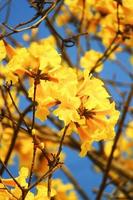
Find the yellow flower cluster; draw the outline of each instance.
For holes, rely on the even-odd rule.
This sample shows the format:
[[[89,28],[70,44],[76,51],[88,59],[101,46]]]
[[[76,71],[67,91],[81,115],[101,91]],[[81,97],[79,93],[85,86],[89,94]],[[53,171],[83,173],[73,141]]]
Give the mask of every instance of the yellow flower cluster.
[[[133,170],[133,159],[132,161],[133,153],[133,133],[132,135],[133,131],[133,121],[129,122],[125,131],[125,133],[121,134],[121,136],[116,148],[115,151],[114,155],[117,160],[119,160],[119,163],[122,163],[123,168],[127,169],[128,170]],[[107,156],[109,156],[113,143],[113,141],[109,141],[105,143],[105,152]]]
[[[37,193],[35,194],[30,191],[27,194],[25,200],[50,200],[52,196],[55,200],[65,199],[63,200],[77,200],[77,197],[73,187],[71,184],[65,184],[59,179],[53,179],[52,184],[51,192],[51,196],[50,199],[47,195],[48,188],[47,187],[46,183],[44,182],[41,183],[36,186]],[[12,200],[21,199],[22,195],[22,191],[14,181],[13,179],[1,179],[0,188],[0,199],[3,200]],[[20,184],[21,188],[22,187],[26,189],[28,186],[28,184],[26,180],[28,177],[28,169],[24,167],[20,169],[19,176],[14,179]],[[13,189],[10,189],[6,186],[9,186]]]
[[[65,0],[63,5],[62,5],[60,14],[57,18],[57,24],[60,26],[73,22],[74,18],[81,27],[80,27],[83,32],[88,32],[88,34],[95,34],[95,36],[101,39],[103,44],[107,47],[113,40],[118,30],[118,26],[123,36],[121,38],[120,34],[117,39],[114,43],[114,44],[123,43],[130,46],[131,47],[133,43],[133,39],[132,35],[133,31],[133,1],[131,0],[124,0],[120,1],[110,0],[85,0],[87,1],[79,0]],[[128,38],[128,40],[124,41],[126,40],[122,38]],[[119,4],[118,9],[117,11],[117,5]],[[118,11],[118,16],[117,14]]]
[[[104,86],[104,83],[100,79],[96,78],[91,75],[88,76],[93,65],[95,65],[96,60],[100,57],[100,53],[93,51],[88,52],[81,60],[81,62],[86,69],[78,72],[74,69],[62,65],[61,61],[61,57],[56,50],[52,45],[48,44],[47,39],[37,42],[32,43],[29,48],[24,48],[14,49],[8,44],[5,41],[1,43],[1,47],[2,51],[1,60],[7,55],[8,61],[6,66],[3,67],[7,70],[6,79],[8,80],[17,81],[17,77],[22,78],[26,75],[29,81],[29,92],[28,90],[29,97],[33,98],[34,94],[34,83],[37,86],[36,91],[36,101],[38,105],[36,107],[36,117],[43,121],[47,119],[50,114],[53,114],[57,117],[64,122],[64,126],[69,125],[69,133],[76,131],[79,135],[82,143],[81,150],[81,155],[84,156],[90,148],[92,143],[96,141],[112,139],[114,136],[114,128],[116,123],[118,119],[119,113],[115,108],[115,103],[110,101],[110,97]],[[90,67],[87,68],[86,61],[87,57],[90,63]],[[93,54],[95,58],[92,58]],[[89,58],[90,54],[91,58]],[[14,79],[10,79],[14,77]]]
[[[97,63],[102,56],[102,53],[92,50],[88,50],[90,51],[86,51],[84,56],[82,58],[81,56],[80,62],[81,66],[87,70],[88,73],[88,69],[90,71],[94,69],[96,72],[100,72],[101,71],[103,67],[102,64],[101,64],[97,66],[96,67]]]
[[[33,149],[34,149],[33,145],[33,140],[31,136],[27,134],[24,133],[26,132],[19,131],[18,138],[17,136],[16,142],[14,146],[13,152],[9,163],[10,164],[14,165],[13,158],[16,156],[20,157],[19,158],[19,167],[21,168],[22,166],[28,168],[29,170],[31,165],[33,154]],[[0,124],[0,159],[4,162],[5,159],[7,155],[14,132],[13,128],[11,127],[4,127],[4,125]],[[39,177],[46,173],[47,172],[49,168],[47,159],[44,157],[42,152],[38,147],[36,150],[35,162],[34,165],[33,172]],[[41,142],[44,146],[47,152],[49,158],[51,159],[54,158],[50,155],[52,154],[55,155],[58,149],[58,144],[48,140],[47,142],[46,137],[43,138],[43,137],[39,131],[36,131],[36,135],[39,139],[40,137]],[[64,153],[61,153],[60,157],[60,161],[63,162],[64,162],[64,157],[65,157]],[[3,122],[5,124],[10,125],[10,121],[6,119],[4,119]],[[47,130],[44,130],[45,134],[47,133]]]

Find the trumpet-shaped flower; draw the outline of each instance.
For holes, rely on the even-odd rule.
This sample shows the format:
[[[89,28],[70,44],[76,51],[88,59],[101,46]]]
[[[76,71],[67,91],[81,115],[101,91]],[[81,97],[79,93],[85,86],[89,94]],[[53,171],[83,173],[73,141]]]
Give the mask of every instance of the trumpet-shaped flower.
[[[90,150],[91,144],[95,141],[97,141],[111,139],[114,137],[114,127],[118,119],[119,113],[119,112],[115,110],[115,103],[113,102],[111,103],[109,99],[110,96],[104,87],[104,85],[102,81],[96,78],[90,76],[82,79],[84,80],[80,81],[79,80],[79,85],[75,90],[75,96],[70,96],[67,101],[65,94],[63,99],[60,98],[61,105],[60,103],[58,107],[54,112],[54,114],[58,116],[59,118],[60,119],[64,121],[65,125],[69,124],[73,131],[77,130],[76,131],[79,135],[82,143],[81,150],[81,154],[82,156],[86,155],[87,151]],[[64,114],[67,113],[67,115]],[[75,129],[74,127],[75,124]]]

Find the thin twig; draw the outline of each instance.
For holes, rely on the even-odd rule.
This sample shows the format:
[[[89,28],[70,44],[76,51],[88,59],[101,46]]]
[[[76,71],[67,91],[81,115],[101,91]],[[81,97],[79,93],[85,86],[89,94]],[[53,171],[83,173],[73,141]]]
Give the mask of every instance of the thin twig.
[[[22,190],[23,188],[22,187],[18,182],[13,176],[4,163],[0,158],[0,162],[9,175],[20,189]]]
[[[71,182],[74,186],[77,191],[81,197],[81,198],[85,200],[89,200],[89,198],[87,194],[85,192],[80,186],[76,180],[73,176],[72,174],[67,167],[63,165],[61,169],[63,172]]]
[[[33,174],[33,170],[35,161],[36,152],[37,148],[36,150],[36,146],[33,139],[33,154],[31,166],[30,173],[29,177],[28,186],[29,187],[31,183]]]
[[[132,99],[133,93],[133,87],[131,87],[131,89],[127,98],[127,100],[124,106],[122,116],[121,114],[121,118],[119,122],[119,125],[116,135],[113,146],[112,147],[112,148],[107,164],[104,175],[102,181],[101,185],[100,186],[99,191],[97,195],[96,200],[100,200],[102,196],[102,194],[104,190],[108,176],[109,170],[110,172],[111,165],[113,158],[114,152],[116,148],[117,144],[121,134],[123,125],[127,114],[128,108]]]
[[[15,143],[17,139],[17,138],[20,128],[21,125],[24,117],[31,109],[33,105],[32,104],[28,106],[22,113],[19,119],[18,118],[18,123],[16,127],[14,127],[14,131],[10,146],[9,146],[7,154],[4,162],[6,166],[8,162],[12,153]],[[3,173],[5,169],[3,165],[0,170],[0,175],[3,174]]]
[[[49,8],[45,11],[42,13],[42,16],[38,21],[31,25],[23,28],[17,29],[14,28],[4,23],[3,22],[3,26],[4,26],[11,31],[11,32],[1,36],[0,38],[2,39],[3,37],[7,37],[15,33],[17,33],[27,30],[34,28],[36,28],[43,22],[50,12],[54,9],[56,5],[56,1],[54,2],[53,2]]]

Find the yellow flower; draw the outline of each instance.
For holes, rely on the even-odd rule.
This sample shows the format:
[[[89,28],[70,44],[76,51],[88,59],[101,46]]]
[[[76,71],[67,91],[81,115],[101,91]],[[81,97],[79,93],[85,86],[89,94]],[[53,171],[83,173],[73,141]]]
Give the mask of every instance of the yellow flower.
[[[85,124],[76,124],[77,130],[80,136],[82,144],[81,149],[82,150],[80,155],[82,156],[86,155],[87,151],[91,149],[91,144],[95,141],[108,140],[113,139],[115,134],[114,127],[119,115],[119,112],[115,111],[114,105],[111,105],[109,110],[104,110],[105,108],[103,107],[103,111],[93,110],[89,112],[85,111],[87,113],[84,113],[85,117]]]
[[[63,100],[62,100],[60,105],[59,106],[54,112],[55,115],[59,116],[59,119],[64,121],[65,125],[69,124],[72,120],[74,122],[78,120],[79,119],[79,115],[77,111],[77,110],[80,105],[80,99],[78,97],[74,97],[67,95],[69,96],[65,95],[65,97],[62,93]],[[60,99],[61,101],[61,98]]]
[[[99,80],[94,78],[94,79],[89,80],[85,83],[90,83],[83,86],[85,87],[79,92],[79,96],[81,96],[82,103],[78,110],[79,114],[80,115],[82,120],[81,123],[77,121],[76,126],[78,132],[80,136],[82,143],[83,143],[81,147],[81,155],[84,156],[87,152],[87,150],[90,150],[91,145],[94,141],[107,140],[113,139],[114,135],[115,135],[114,128],[119,116],[119,112],[115,110],[115,106],[114,102],[110,104],[109,97],[109,96],[103,85],[102,81]],[[87,92],[88,90],[88,94],[87,96]]]
[[[87,77],[85,75],[85,78],[80,76],[79,85],[73,89],[73,96],[72,93],[69,97],[69,90],[67,93],[67,88],[64,88],[64,93],[62,94],[60,90],[60,94],[59,101],[61,102],[58,106],[58,107],[54,112],[54,114],[58,116],[59,118],[60,119],[64,121],[65,125],[69,124],[70,126],[71,132],[76,129],[76,131],[79,135],[82,143],[81,150],[81,155],[84,156],[90,148],[92,143],[95,141],[106,140],[111,139],[115,136],[114,128],[119,116],[119,112],[115,109],[115,104],[113,101],[111,104],[110,99],[109,101],[110,96],[104,87],[104,83],[99,79],[92,77],[93,76]],[[75,129],[74,127],[73,125],[75,125]],[[70,135],[70,131],[69,129],[69,133]]]
[[[128,9],[133,9],[133,1],[131,0],[122,0],[122,3],[123,7],[130,8]]]
[[[40,183],[36,186],[37,192],[38,193],[34,194],[33,193],[29,191],[25,199],[28,200],[48,200],[52,197],[53,197],[57,200],[63,199],[66,200],[77,200],[77,197],[75,192],[74,191],[73,185],[68,183],[66,184],[63,183],[62,180],[58,179],[53,179],[52,181],[51,190],[51,194],[49,199],[48,194],[48,188],[46,183],[44,182]],[[0,197],[5,197],[0,199],[4,200],[15,200],[15,196],[17,198],[21,198],[22,193],[20,189],[12,179],[2,179],[2,183],[0,184],[1,188],[0,193]],[[20,174],[16,179],[20,184],[21,186],[26,187],[27,187],[27,183],[25,181],[27,177],[27,172],[29,171],[25,168],[23,168],[20,170]],[[4,188],[5,188],[4,185],[13,187],[14,188],[9,191],[12,193],[8,193]]]
[[[107,0],[109,1],[103,0],[95,0],[95,5],[96,9],[100,11],[101,13],[105,14],[115,12],[116,4],[117,3],[113,0]]]
[[[5,128],[3,127],[1,123],[0,126],[0,157],[2,161],[4,161],[8,152],[8,151],[10,144],[12,138],[13,130],[12,128],[7,128],[9,127]],[[14,153],[13,153],[10,159],[10,164],[13,164],[13,161]],[[10,121],[4,120],[6,123],[10,123]]]
[[[78,20],[80,21],[82,18],[84,12],[84,20],[82,22],[82,27],[83,29],[87,29],[92,31],[95,30],[96,25],[98,21],[96,22],[93,17],[92,8],[95,4],[95,0],[88,0],[84,2],[81,0],[65,0],[63,6],[61,8],[61,13],[58,17],[57,15],[57,23],[60,27],[61,26],[65,24],[70,21],[71,23],[72,16]],[[83,6],[84,4],[85,2],[85,7]]]
[[[107,141],[104,146],[104,151],[107,157],[108,156],[109,156],[112,149],[112,148],[114,141],[115,140],[110,140],[112,141]],[[118,147],[118,144],[117,147],[114,152],[114,157],[117,158],[118,158],[119,155],[120,157],[120,151]]]
[[[40,84],[37,85],[36,94],[36,100],[38,104],[36,108],[36,117],[40,119],[42,121],[46,120],[47,117],[50,113],[49,109],[54,106],[58,103],[57,98],[58,91],[58,87],[57,85],[59,84],[55,83],[53,85],[53,82],[48,81],[46,82],[42,80],[41,82],[40,80]],[[31,86],[28,92],[29,94],[29,97],[33,98],[34,88],[34,86],[32,86],[32,88]]]
[[[8,190],[5,190],[5,188],[3,184],[1,182],[0,185],[0,199],[3,200],[13,200],[11,199],[12,195],[11,194],[6,191]]]
[[[59,77],[58,94],[56,98],[60,102],[57,109],[54,112],[54,114],[58,116],[60,120],[63,120],[65,124],[66,125],[70,123],[72,121],[76,121],[80,118],[79,117],[77,110],[80,105],[80,98],[76,96],[77,92],[77,88],[78,84],[77,77],[75,71],[76,70],[70,69],[65,68],[61,70],[59,71],[61,72],[57,72],[57,74],[60,78]]]
[[[64,11],[66,11],[66,8],[64,7],[62,7],[62,10],[64,13],[58,16],[57,17],[56,22],[58,26],[63,26],[64,25],[69,21],[70,17],[69,13]]]
[[[44,200],[49,200],[48,196],[47,193],[48,195],[48,190],[47,186],[43,183],[38,185],[37,185],[36,189],[37,187],[37,194],[35,196],[34,200],[41,200],[46,199]],[[51,192],[51,197],[55,196],[56,192],[52,187]]]
[[[15,49],[6,42],[5,41],[1,41],[0,45],[1,49],[1,57],[0,59],[3,59],[7,54],[7,56],[9,60],[6,66],[6,71],[7,71],[6,75],[7,80],[11,80],[16,83],[15,75],[21,77],[25,74],[31,78],[35,78],[39,72],[39,76],[38,80],[40,79],[44,80],[59,81],[50,75],[52,74],[62,66],[60,66],[61,62],[61,58],[55,48],[55,43],[54,39],[49,37],[49,38],[42,40],[39,42],[32,42],[29,48],[20,47]]]
[[[0,61],[6,57],[6,51],[4,43],[1,39],[0,41]]]
[[[59,68],[60,67],[61,59],[60,55],[58,53],[55,49],[54,47],[49,44],[45,44],[45,42],[43,43],[42,41],[41,43],[33,42],[28,49],[29,52],[31,56],[32,57],[38,60],[38,67],[41,71],[46,73],[51,70],[55,70]],[[32,66],[32,69],[34,69],[34,66]]]
[[[38,103],[36,113],[36,117],[43,121],[45,120],[50,113],[50,108],[55,108],[53,107],[59,105],[58,109],[54,112],[57,116],[59,111],[59,118],[64,121],[67,124],[77,116],[77,112],[75,108],[79,108],[78,107],[80,103],[79,98],[74,95],[76,95],[77,83],[77,79],[75,71],[66,67],[63,67],[58,70],[53,72],[50,72],[52,77],[59,81],[58,82],[46,81],[42,80],[41,79],[40,84],[37,85],[36,96],[36,100]],[[34,88],[33,83],[31,88],[30,86],[29,92],[28,92],[30,97],[32,98],[33,96]],[[73,112],[70,112],[72,108]],[[65,111],[66,112],[68,113],[66,115]]]
[[[12,189],[10,189],[10,193],[8,192],[4,194],[6,196],[5,200],[7,199],[8,200],[15,200],[15,196],[16,198],[20,198],[22,194],[22,191],[21,190],[14,181],[14,180],[10,178],[11,179],[2,179],[2,184],[4,184],[3,187],[4,189],[4,185],[12,187]],[[15,178],[16,180],[21,186],[26,188],[28,185],[26,181],[26,179],[28,176],[28,169],[23,167],[23,169],[22,167],[19,173],[19,176]],[[28,198],[25,199],[28,200]],[[1,196],[1,191],[0,194]]]
[[[101,71],[103,66],[102,65],[101,63],[99,67],[99,65],[95,68],[95,67],[97,64],[98,60],[102,57],[102,53],[98,52],[94,50],[88,50],[90,51],[86,51],[85,55],[81,58],[80,63],[81,66],[86,69],[88,73],[94,68],[94,69],[96,72],[100,72]]]
[[[30,66],[29,54],[26,48],[18,48],[20,49],[16,49],[16,53],[11,59],[8,63],[7,66],[7,70],[11,71],[13,73],[20,74],[20,75],[24,73],[25,73],[26,68]]]
[[[41,45],[46,45],[44,46],[49,45],[55,48],[56,46],[56,41],[54,37],[54,36],[51,35],[46,38],[41,39],[40,42]]]
[[[65,184],[63,183],[61,179],[53,179],[52,184],[52,188],[56,191],[56,195],[54,196],[56,200],[62,200],[60,199],[67,200],[76,200],[78,199],[74,190],[73,185],[69,183]]]
[[[133,140],[133,121],[129,122],[127,127],[126,130],[126,135],[128,138]]]

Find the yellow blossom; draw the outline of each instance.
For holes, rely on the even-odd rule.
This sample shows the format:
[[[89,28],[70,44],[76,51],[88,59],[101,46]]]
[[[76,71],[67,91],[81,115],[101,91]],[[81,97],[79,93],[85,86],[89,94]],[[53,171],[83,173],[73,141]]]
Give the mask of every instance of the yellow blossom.
[[[122,0],[122,5],[127,8],[133,9],[133,1],[131,0]]]
[[[81,150],[82,148],[81,155],[84,156],[91,147],[91,144],[95,141],[113,139],[114,135],[115,135],[114,128],[119,116],[119,112],[115,109],[115,103],[113,102],[111,103],[109,99],[110,96],[104,87],[104,86],[103,82],[99,79],[92,77],[85,77],[86,78],[82,77],[82,81],[79,81],[79,86],[78,84],[75,88],[73,95],[67,97],[67,96],[64,92],[63,98],[59,98],[60,102],[61,102],[58,107],[54,112],[54,114],[58,116],[59,118],[60,119],[64,121],[65,125],[69,124],[73,131],[74,130],[76,129],[76,131],[79,135],[82,143]],[[72,125],[71,124],[75,124],[75,128],[74,129]],[[68,88],[64,88],[66,92]]]
[[[95,5],[96,9],[105,14],[115,12],[116,4],[117,3],[113,0],[107,0],[109,1],[103,0],[95,0]]]
[[[4,43],[1,39],[0,41],[0,61],[6,57],[6,51]]]
[[[12,72],[15,73],[19,74],[23,74],[25,71],[27,66],[28,67],[30,66],[29,59],[29,54],[26,48],[20,48],[16,50],[16,53],[8,63],[7,65],[7,69]]]
[[[61,59],[60,55],[57,52],[52,46],[47,44],[46,46],[45,43],[39,43],[33,42],[30,46],[28,50],[31,56],[34,58],[38,59],[38,68],[43,72],[47,73],[49,71],[47,70],[52,70],[52,69],[54,70],[58,68],[59,66],[60,68]],[[34,68],[34,67],[35,66],[31,67]]]
[[[102,70],[102,66],[103,67],[101,63],[99,67],[99,65],[96,67],[98,60],[102,57],[102,53],[98,52],[94,50],[88,50],[90,51],[86,51],[85,55],[81,58],[80,62],[81,66],[87,70],[89,72],[94,69],[94,70],[98,72]]]

